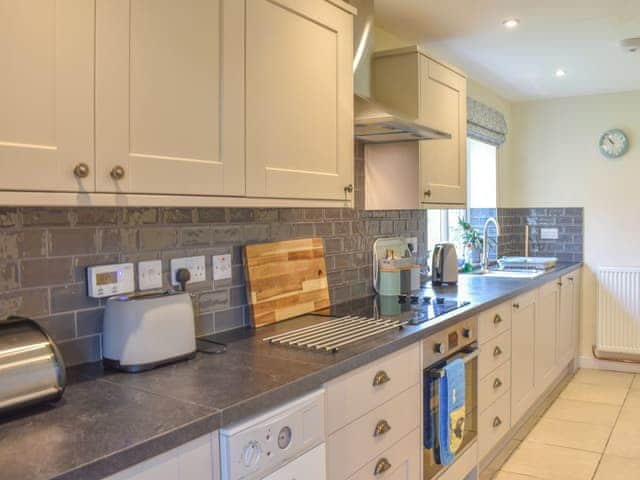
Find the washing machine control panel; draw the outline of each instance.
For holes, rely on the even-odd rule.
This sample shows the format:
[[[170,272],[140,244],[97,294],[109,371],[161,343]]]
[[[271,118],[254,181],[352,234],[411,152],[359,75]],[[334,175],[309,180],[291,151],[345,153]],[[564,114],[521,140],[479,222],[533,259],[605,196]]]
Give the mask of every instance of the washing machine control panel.
[[[266,476],[310,449],[324,442],[325,435],[324,428],[324,391],[318,391],[258,416],[224,429],[220,433],[223,480],[233,480]]]

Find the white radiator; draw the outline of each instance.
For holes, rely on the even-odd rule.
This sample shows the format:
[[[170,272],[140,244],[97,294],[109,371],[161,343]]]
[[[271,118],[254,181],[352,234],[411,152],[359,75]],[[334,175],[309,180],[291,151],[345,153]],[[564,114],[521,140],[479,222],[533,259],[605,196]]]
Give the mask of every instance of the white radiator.
[[[598,274],[597,315],[596,320],[596,342],[594,353],[596,357],[621,360],[640,361],[640,268],[600,267]]]

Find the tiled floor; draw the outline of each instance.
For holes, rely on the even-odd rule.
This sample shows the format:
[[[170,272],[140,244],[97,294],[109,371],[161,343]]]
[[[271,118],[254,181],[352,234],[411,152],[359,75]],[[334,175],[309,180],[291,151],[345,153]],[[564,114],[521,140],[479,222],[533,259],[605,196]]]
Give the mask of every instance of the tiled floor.
[[[592,370],[579,370],[559,396],[536,422],[532,430],[523,438],[513,440],[508,448],[509,457],[492,479],[497,480],[624,480],[640,479],[640,375]]]

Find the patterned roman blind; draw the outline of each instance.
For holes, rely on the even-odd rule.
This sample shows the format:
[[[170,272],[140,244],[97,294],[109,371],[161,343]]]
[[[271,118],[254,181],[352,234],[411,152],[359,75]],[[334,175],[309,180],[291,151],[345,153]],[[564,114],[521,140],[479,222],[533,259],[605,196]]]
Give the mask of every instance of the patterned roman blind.
[[[472,98],[467,97],[467,135],[478,140],[498,146],[505,142],[508,129],[506,121],[502,113]]]

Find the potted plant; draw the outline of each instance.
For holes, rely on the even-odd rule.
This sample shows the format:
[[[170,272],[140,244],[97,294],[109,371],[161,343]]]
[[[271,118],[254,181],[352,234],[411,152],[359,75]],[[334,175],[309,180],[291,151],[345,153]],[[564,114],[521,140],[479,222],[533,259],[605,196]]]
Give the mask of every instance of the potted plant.
[[[465,253],[465,263],[474,264],[479,264],[481,260],[480,260],[483,243],[482,235],[475,229],[464,218],[460,217],[458,219],[458,231],[459,237],[463,245],[463,249]]]

